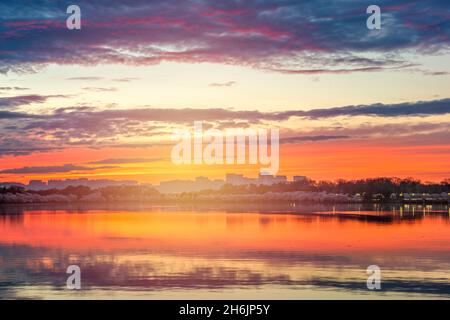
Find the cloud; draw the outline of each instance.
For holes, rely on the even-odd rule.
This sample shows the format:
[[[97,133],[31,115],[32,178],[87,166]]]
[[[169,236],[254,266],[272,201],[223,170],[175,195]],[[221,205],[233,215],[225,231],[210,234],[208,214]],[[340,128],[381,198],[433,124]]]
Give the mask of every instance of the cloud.
[[[395,70],[407,68],[415,66],[415,64],[403,64],[403,65],[387,67],[374,66],[355,68],[335,69],[331,68],[325,69],[321,68],[315,69],[278,69],[272,68],[270,70],[285,74],[303,74],[307,75],[322,74],[346,74],[356,72],[373,72],[385,70]]]
[[[102,88],[104,87],[84,87],[83,90],[94,92],[116,92],[118,89],[114,87]]]
[[[14,107],[32,104],[35,103],[42,103],[46,101],[51,98],[62,98],[67,96],[61,95],[20,95],[22,96],[4,97],[0,97],[0,107]]]
[[[21,87],[0,87],[0,91],[10,91],[15,90],[20,91],[29,90],[29,88]]]
[[[186,108],[182,109],[142,108],[137,109],[128,109],[90,110],[79,110],[75,109],[72,111],[54,113],[34,122],[30,122],[24,129],[28,130],[33,129],[54,130],[59,129],[75,129],[80,132],[84,131],[95,132],[103,131],[108,132],[121,132],[126,133],[128,129],[143,129],[142,125],[146,124],[145,129],[150,130],[160,129],[159,127],[147,124],[156,122],[182,124],[191,123],[198,120],[210,121],[242,119],[250,121],[267,118],[274,118],[278,114],[264,113],[257,111],[235,111],[221,108],[201,109]]]
[[[66,78],[66,80],[75,81],[98,81],[103,79],[105,78],[100,77],[90,76],[87,76],[83,77],[74,77]]]
[[[0,111],[0,120],[5,119],[23,119],[40,118],[40,116],[36,115],[18,112],[2,111]]]
[[[411,116],[418,116],[441,115],[450,113],[450,99],[444,99],[440,100],[424,101],[402,103],[398,104],[380,104],[338,107],[325,109],[315,109],[307,111],[279,113],[282,117],[291,116],[296,116],[312,118],[325,118],[343,116],[371,116],[388,117]]]
[[[217,108],[202,109],[186,108],[179,109],[165,108],[116,109],[112,110],[81,110],[73,109],[73,111],[57,113],[40,122],[30,124],[29,128],[38,127],[45,129],[66,128],[83,128],[89,126],[99,128],[113,122],[137,124],[141,122],[160,122],[184,124],[199,120],[206,121],[233,121],[242,120],[251,122],[268,121],[281,121],[288,120],[293,117],[311,118],[315,119],[345,116],[371,116],[386,117],[419,116],[441,115],[450,113],[450,99],[409,102],[395,104],[376,104],[325,108],[306,110],[292,110],[277,112],[263,112],[255,110],[239,111],[229,109]]]
[[[1,3],[0,38],[3,47],[0,53],[0,72],[33,70],[35,66],[53,63],[90,65],[107,63],[137,65],[152,65],[167,61],[198,63],[207,62],[239,65],[287,73],[356,72],[374,71],[408,66],[412,63],[401,55],[417,50],[424,55],[448,50],[450,42],[450,21],[447,11],[447,2],[440,0],[421,1],[385,0],[381,2],[383,22],[382,29],[374,31],[366,28],[367,4],[344,1],[251,0],[247,1],[205,0],[189,0],[181,2],[176,0],[135,1],[103,0],[96,1],[80,0],[76,3],[82,8],[82,29],[78,31],[68,31],[65,25],[66,14],[64,8],[55,2],[41,0],[32,5],[26,0],[6,0]]]
[[[75,81],[92,81],[109,80],[107,79],[102,77],[92,76],[84,76],[80,77],[74,77],[66,78],[66,80]],[[118,82],[131,82],[137,80],[141,79],[140,78],[132,77],[121,77],[123,78],[118,78],[110,79],[111,81]]]
[[[36,153],[46,152],[58,150],[60,150],[63,148],[58,148],[50,146],[46,146],[40,147],[30,148],[23,146],[14,147],[10,148],[7,148],[2,145],[0,145],[0,156],[23,156]],[[26,141],[22,141],[20,142],[25,142],[26,144]]]
[[[449,75],[450,73],[450,72],[444,71],[426,71],[422,72],[426,75],[433,76],[438,76]]]
[[[123,77],[125,78],[120,78],[112,79],[112,81],[119,82],[131,82],[137,80],[141,79],[140,78],[130,77]]]
[[[165,159],[161,158],[112,158],[110,159],[105,159],[97,161],[89,162],[89,164],[97,165],[98,164],[125,164],[144,163],[155,162],[160,161]]]
[[[101,169],[110,169],[117,168],[117,166],[111,166],[95,167],[95,168],[83,166],[79,166],[71,164],[67,164],[59,166],[44,166],[24,167],[20,168],[8,169],[0,171],[0,174],[32,174],[61,173],[65,173],[73,171],[91,171]]]
[[[230,87],[235,85],[237,83],[234,81],[228,81],[230,82],[216,83],[210,83],[209,86],[214,87]]]
[[[224,122],[259,123],[263,121],[286,121],[294,117],[309,119],[362,116],[392,117],[441,115],[450,113],[450,99],[412,102],[397,104],[381,104],[335,107],[325,109],[297,110],[291,110],[279,112],[263,112],[255,110],[241,111],[220,108],[200,109],[187,108],[179,109],[144,108],[134,109],[119,109],[97,110],[85,107],[64,109],[58,109],[53,114],[36,116],[23,122],[22,129],[26,131],[42,131],[47,137],[52,134],[61,139],[69,140],[73,138],[82,139],[106,137],[112,137],[117,135],[134,136],[151,136],[169,124],[185,125],[200,120],[206,122]],[[18,113],[5,113],[0,113],[0,118],[10,119],[26,117],[26,114]]]
[[[212,126],[219,129],[230,127],[244,127],[276,125],[283,129],[286,121],[330,118],[349,118],[362,116],[367,117],[388,117],[403,124],[377,126],[367,125],[355,128],[348,121],[346,129],[334,126],[327,129],[317,129],[305,128],[306,132],[285,132],[282,143],[296,143],[306,141],[321,141],[335,139],[364,139],[387,134],[405,137],[407,136],[417,138],[420,133],[424,140],[442,141],[448,138],[448,127],[436,124],[436,120],[426,125],[405,124],[403,117],[424,117],[450,114],[450,99],[436,100],[412,102],[396,104],[379,104],[335,107],[304,110],[294,110],[267,112],[252,110],[243,111],[220,108],[199,109],[189,108],[175,109],[149,108],[127,109],[98,109],[86,106],[61,108],[47,114],[36,114],[17,112],[0,111],[0,155],[22,155],[37,152],[57,150],[75,146],[81,146],[93,148],[113,147],[134,148],[146,148],[167,145],[171,133],[174,127],[192,127],[194,121],[204,121],[204,129]]]
[[[281,136],[280,143],[292,143],[307,142],[348,139],[358,140],[379,139],[384,140],[383,145],[391,142],[400,140],[407,145],[418,145],[424,143],[429,143],[437,145],[442,144],[447,144],[447,138],[450,133],[450,124],[447,122],[409,122],[389,123],[380,124],[376,123],[363,123],[358,125],[338,126],[323,127],[306,130],[282,129],[280,136]]]
[[[347,139],[351,138],[351,136],[345,135],[315,135],[313,136],[296,136],[288,137],[280,139],[280,143],[283,144],[289,144],[312,141],[313,142],[319,141],[336,140]]]

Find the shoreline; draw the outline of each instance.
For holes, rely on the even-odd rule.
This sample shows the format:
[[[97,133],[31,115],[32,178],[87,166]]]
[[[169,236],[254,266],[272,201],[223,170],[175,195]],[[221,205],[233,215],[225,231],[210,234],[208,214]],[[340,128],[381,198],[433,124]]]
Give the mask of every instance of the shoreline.
[[[450,201],[323,201],[293,200],[280,200],[268,199],[263,201],[259,200],[250,201],[250,200],[229,202],[229,200],[217,199],[200,200],[196,199],[186,199],[178,200],[166,199],[152,200],[115,200],[93,201],[85,200],[63,201],[57,201],[15,202],[0,202],[0,206],[5,205],[81,205],[123,204],[134,204],[138,205],[142,204],[147,205],[203,205],[201,204],[209,205],[213,204],[218,205],[256,205],[260,204],[287,205],[291,206],[302,205],[353,205],[372,206],[376,205],[397,206],[406,206],[410,205],[419,206],[435,205],[450,206]]]

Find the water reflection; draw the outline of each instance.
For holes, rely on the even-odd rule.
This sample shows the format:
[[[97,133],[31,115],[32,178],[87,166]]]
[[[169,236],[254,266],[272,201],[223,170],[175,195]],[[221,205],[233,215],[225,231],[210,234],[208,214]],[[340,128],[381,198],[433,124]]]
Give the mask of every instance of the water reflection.
[[[449,212],[447,207],[379,207],[343,205],[332,207],[323,205],[270,207],[246,206],[205,207],[156,207],[125,205],[119,206],[4,206],[0,215],[0,297],[7,298],[224,298],[346,298],[354,297],[373,298],[409,298],[417,296],[450,297],[450,235]],[[383,290],[379,292],[367,292],[365,268],[372,263],[382,267]],[[82,270],[82,292],[65,290],[66,269],[69,264],[78,264]]]

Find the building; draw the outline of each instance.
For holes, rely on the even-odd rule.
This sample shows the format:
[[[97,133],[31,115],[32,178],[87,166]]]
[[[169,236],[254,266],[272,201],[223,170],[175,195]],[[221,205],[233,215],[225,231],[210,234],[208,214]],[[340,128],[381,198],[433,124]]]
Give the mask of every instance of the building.
[[[281,183],[286,183],[287,181],[287,177],[285,176],[278,176],[266,175],[262,175],[260,174],[258,178],[258,180],[257,184],[264,185],[269,185]]]
[[[269,185],[281,183],[288,183],[287,176],[283,176],[279,175],[280,176],[266,175],[260,174],[257,179],[245,177],[241,174],[227,174],[226,177],[226,182],[227,184],[238,185],[248,185],[252,184],[259,185]]]
[[[287,183],[287,176],[276,176],[274,180],[275,180],[275,183]]]
[[[308,180],[309,179],[305,176],[293,176],[293,182],[304,182]]]
[[[237,185],[241,185],[256,184],[256,180],[254,179],[248,178],[243,176],[243,174],[227,174],[226,177],[226,183],[228,184]]]
[[[179,180],[165,181],[160,183],[156,188],[159,192],[168,194],[171,193],[173,194],[187,192],[195,192],[203,190],[209,190],[207,189],[217,190],[221,188],[224,184],[224,180],[211,180],[205,177],[196,177],[195,181],[189,180]]]
[[[48,188],[48,187],[47,183],[41,180],[30,180],[28,186],[29,189],[34,190],[43,190]]]

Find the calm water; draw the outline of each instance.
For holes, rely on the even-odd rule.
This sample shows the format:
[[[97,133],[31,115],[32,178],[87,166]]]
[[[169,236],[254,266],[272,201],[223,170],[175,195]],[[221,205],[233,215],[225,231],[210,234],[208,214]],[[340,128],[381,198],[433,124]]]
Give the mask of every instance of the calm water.
[[[234,206],[210,208],[200,207],[190,208],[111,205],[106,207],[8,206],[0,207],[0,298],[62,299],[115,298],[161,299],[330,299],[450,298],[450,213],[447,207],[410,207],[312,206],[277,206],[260,208],[253,206]],[[379,265],[382,273],[382,290],[376,292],[366,290],[366,268],[370,265]],[[66,289],[66,267],[73,264],[81,266],[82,290],[74,291]]]

